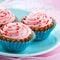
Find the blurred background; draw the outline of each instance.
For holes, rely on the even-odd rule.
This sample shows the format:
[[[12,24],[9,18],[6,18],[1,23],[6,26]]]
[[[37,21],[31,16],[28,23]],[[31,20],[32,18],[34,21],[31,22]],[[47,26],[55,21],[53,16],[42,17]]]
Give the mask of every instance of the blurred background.
[[[0,0],[0,7],[4,7],[7,8],[8,7],[13,8],[24,9],[32,11],[32,10],[36,10],[40,9],[47,10],[49,9],[50,10],[54,8],[60,10],[60,0]]]

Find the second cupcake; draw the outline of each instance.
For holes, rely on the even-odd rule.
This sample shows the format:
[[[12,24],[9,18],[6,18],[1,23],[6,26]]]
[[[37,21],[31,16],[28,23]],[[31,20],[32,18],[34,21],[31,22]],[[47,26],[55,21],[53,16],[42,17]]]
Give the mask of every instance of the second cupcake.
[[[9,23],[3,26],[0,30],[0,40],[2,45],[5,50],[12,52],[17,52],[25,50],[26,47],[34,40],[35,36],[33,32],[29,27],[22,23],[16,22],[12,23]]]
[[[29,15],[24,17],[21,22],[27,25],[35,32],[36,36],[35,40],[44,40],[49,36],[51,32],[54,28],[56,24],[54,19],[46,14],[44,11],[35,11],[37,12],[33,12],[29,14]]]

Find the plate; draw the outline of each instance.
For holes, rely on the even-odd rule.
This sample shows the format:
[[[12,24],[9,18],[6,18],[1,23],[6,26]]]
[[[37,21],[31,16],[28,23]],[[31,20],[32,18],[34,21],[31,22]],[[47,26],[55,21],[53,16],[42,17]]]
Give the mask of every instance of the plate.
[[[60,44],[60,40],[59,42],[60,36],[60,30],[58,25],[57,24],[54,30],[53,30],[48,38],[42,41],[33,41],[32,44],[31,44],[26,48],[27,49],[21,52],[15,53],[11,52],[13,53],[5,51],[1,45],[0,43],[0,55],[6,56],[17,57],[21,57],[34,56],[41,55],[49,52],[53,50],[59,46]],[[24,16],[29,14],[30,12],[24,10],[18,9],[10,9],[15,15],[15,17],[16,15],[18,19],[21,20]]]

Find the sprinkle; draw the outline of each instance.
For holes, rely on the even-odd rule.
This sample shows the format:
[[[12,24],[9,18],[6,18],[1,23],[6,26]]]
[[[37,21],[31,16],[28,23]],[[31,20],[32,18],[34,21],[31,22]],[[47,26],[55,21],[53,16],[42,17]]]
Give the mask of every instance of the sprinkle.
[[[19,26],[18,27],[17,25],[16,30],[19,30]]]
[[[39,17],[36,18],[39,19]]]
[[[12,36],[12,34],[9,35]]]
[[[41,25],[38,26],[41,27]]]
[[[3,28],[0,29],[3,30]]]
[[[6,22],[5,20],[4,23]]]
[[[8,31],[4,31],[5,33],[6,36],[8,32]]]
[[[15,32],[18,33],[18,31]]]
[[[49,21],[50,20],[47,20],[47,24]]]
[[[41,20],[38,21],[41,22]]]
[[[8,26],[8,28],[11,28],[11,26]]]
[[[15,24],[18,25],[18,23]]]
[[[46,14],[45,17],[46,18],[47,18]]]
[[[52,17],[49,18],[52,19]]]
[[[44,17],[45,16],[41,17],[44,18]]]

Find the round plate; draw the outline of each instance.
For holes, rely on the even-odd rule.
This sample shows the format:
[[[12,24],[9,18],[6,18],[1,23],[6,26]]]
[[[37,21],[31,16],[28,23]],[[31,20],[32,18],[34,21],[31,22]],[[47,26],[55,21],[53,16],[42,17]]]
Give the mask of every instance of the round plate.
[[[31,44],[26,48],[27,49],[21,52],[15,53],[11,52],[13,53],[5,51],[1,45],[0,46],[0,55],[8,56],[15,57],[20,57],[33,56],[44,54],[49,52],[53,50],[58,46],[59,46],[60,42],[59,44],[60,40],[59,42],[60,36],[60,30],[58,26],[58,24],[53,31],[52,31],[50,35],[46,40],[40,41],[33,41],[32,44]],[[22,10],[14,9],[10,9],[20,21],[24,16],[29,14],[29,12]]]

